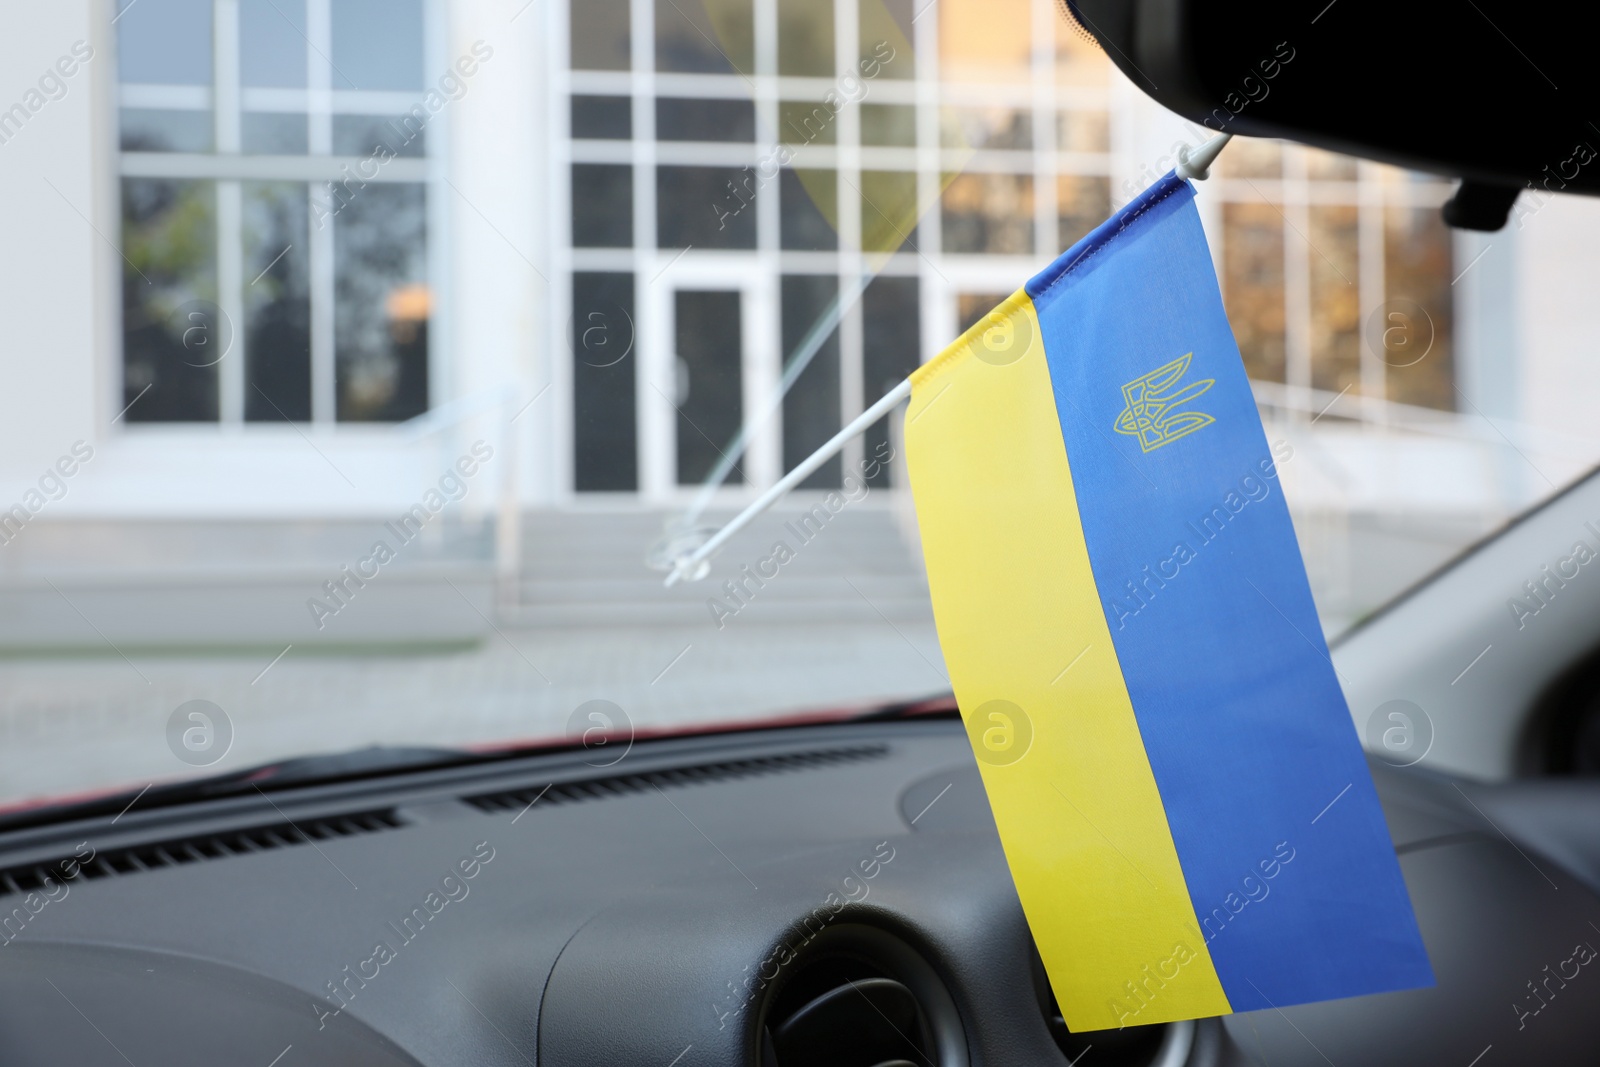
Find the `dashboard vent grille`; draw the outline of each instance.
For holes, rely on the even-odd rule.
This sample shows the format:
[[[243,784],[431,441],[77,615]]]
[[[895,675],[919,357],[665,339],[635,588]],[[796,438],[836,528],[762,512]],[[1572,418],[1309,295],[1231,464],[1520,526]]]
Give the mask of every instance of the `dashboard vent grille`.
[[[1058,1003],[1049,985],[1037,948],[1032,952],[1031,967],[1042,1010],[1052,1037],[1068,1062],[1075,1063],[1084,1058],[1092,1046],[1099,1049],[1093,1062],[1101,1067],[1177,1067],[1191,1062],[1190,1052],[1196,1047],[1197,1029],[1193,1021],[1162,1024],[1130,1025],[1118,1029],[1076,1033],[1069,1031]],[[1195,1056],[1194,1062],[1207,1063],[1218,1062],[1213,1055]],[[1211,1032],[1210,1039],[1214,1041],[1217,1035]]]
[[[81,846],[78,852],[58,859],[0,870],[0,897],[31,893],[70,879],[115,877],[188,864],[274,850],[324,840],[363,835],[401,827],[405,825],[391,809],[275,824],[249,829],[209,834],[103,851]]]
[[[934,1064],[939,1062],[937,1045],[921,1004],[907,986],[859,965],[839,967],[839,961],[832,961],[827,974],[802,974],[805,996],[776,1004],[763,1029],[761,1067],[894,1067],[912,1063]]]
[[[890,933],[871,926],[847,921],[821,931],[763,1002],[760,1019],[760,1067],[969,1067],[966,1038],[957,1008],[936,971],[916,950]]]
[[[462,800],[487,814],[526,809],[536,801],[542,806],[619,797],[649,791],[653,788],[668,789],[794,771],[817,769],[844,763],[882,758],[888,754],[887,745],[862,745],[714,762],[636,773],[614,775],[467,797]]]

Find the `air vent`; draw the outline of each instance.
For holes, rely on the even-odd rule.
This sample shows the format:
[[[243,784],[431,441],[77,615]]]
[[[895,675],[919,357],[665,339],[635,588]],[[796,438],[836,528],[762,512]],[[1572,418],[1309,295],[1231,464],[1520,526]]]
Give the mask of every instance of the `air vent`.
[[[904,1064],[930,1063],[934,1042],[920,1005],[905,984],[880,975],[870,966],[849,961],[829,961],[801,976],[805,994],[776,1008],[765,1029],[762,1067],[899,1067]]]
[[[465,802],[486,813],[524,810],[537,799],[541,808],[557,804],[607,799],[650,791],[654,788],[669,789],[795,771],[818,769],[845,763],[882,758],[888,754],[888,747],[883,744],[817,750],[699,764],[648,772],[606,776],[462,798]]]
[[[58,882],[75,877],[94,879],[119,876],[279,849],[312,842],[375,833],[405,825],[392,810],[380,811],[277,824],[250,829],[190,837],[125,848],[65,856],[57,860],[0,870],[0,896],[29,893],[44,888],[48,882]]]
[[[1069,1032],[1059,1010],[1052,1001],[1047,1019],[1052,1036],[1069,1063],[1076,1063],[1092,1048],[1096,1050],[1095,1063],[1111,1067],[1176,1067],[1187,1061],[1195,1024],[1191,1022],[1126,1027],[1119,1030],[1105,1030],[1076,1034]]]
[[[1042,1010],[1052,1037],[1069,1063],[1077,1064],[1092,1047],[1096,1052],[1092,1062],[1103,1067],[1180,1067],[1187,1062],[1195,1041],[1196,1023],[1188,1022],[1124,1027],[1076,1034],[1068,1030],[1058,1003],[1050,989],[1041,960],[1035,951],[1033,961],[1034,976]]]
[[[814,942],[770,998],[761,1016],[762,1067],[966,1067],[965,1041],[953,1001],[928,963],[901,940],[876,928],[848,924],[829,929]]]

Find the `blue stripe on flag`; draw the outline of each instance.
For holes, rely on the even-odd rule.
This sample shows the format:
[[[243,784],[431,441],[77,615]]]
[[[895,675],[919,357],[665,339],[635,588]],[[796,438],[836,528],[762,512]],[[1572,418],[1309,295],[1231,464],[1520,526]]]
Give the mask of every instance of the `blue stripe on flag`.
[[[1229,324],[1189,184],[1170,175],[1076,245],[1026,286],[1037,308],[1093,572],[1197,916],[1226,993],[1237,1011],[1432,984],[1432,976],[1367,766],[1327,652],[1274,464]]]

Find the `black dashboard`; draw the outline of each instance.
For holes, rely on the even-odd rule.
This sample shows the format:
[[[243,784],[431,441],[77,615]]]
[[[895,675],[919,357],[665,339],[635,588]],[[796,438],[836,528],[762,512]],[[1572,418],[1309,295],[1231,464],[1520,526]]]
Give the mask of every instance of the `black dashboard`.
[[[639,742],[617,763],[582,750],[274,791],[9,831],[0,836],[0,1064],[336,1064],[870,1067],[989,1065],[1460,1064],[1595,1062],[1600,969],[1600,788],[1567,781],[1489,787],[1373,764],[1380,792],[1438,980],[1435,988],[1155,1027],[1070,1035],[1060,1023],[1009,877],[961,724],[922,720],[797,727]]]

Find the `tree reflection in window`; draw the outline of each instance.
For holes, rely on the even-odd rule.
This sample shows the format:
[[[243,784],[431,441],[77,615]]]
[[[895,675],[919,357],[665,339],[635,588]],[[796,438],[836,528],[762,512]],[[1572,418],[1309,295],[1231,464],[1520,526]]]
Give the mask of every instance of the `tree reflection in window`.
[[[336,290],[335,327],[337,418],[341,421],[397,421],[420,415],[428,408],[428,333],[433,295],[427,283],[425,248],[425,195],[422,185],[370,184],[347,203],[334,220]]]
[[[312,411],[308,215],[307,187],[300,183],[245,183],[243,188],[246,367],[245,412],[246,421],[309,421]]]
[[[218,417],[217,362],[231,340],[230,325],[220,321],[216,305],[215,224],[214,187],[210,182],[129,178],[122,183],[123,252],[124,398],[128,421],[215,421]]]

